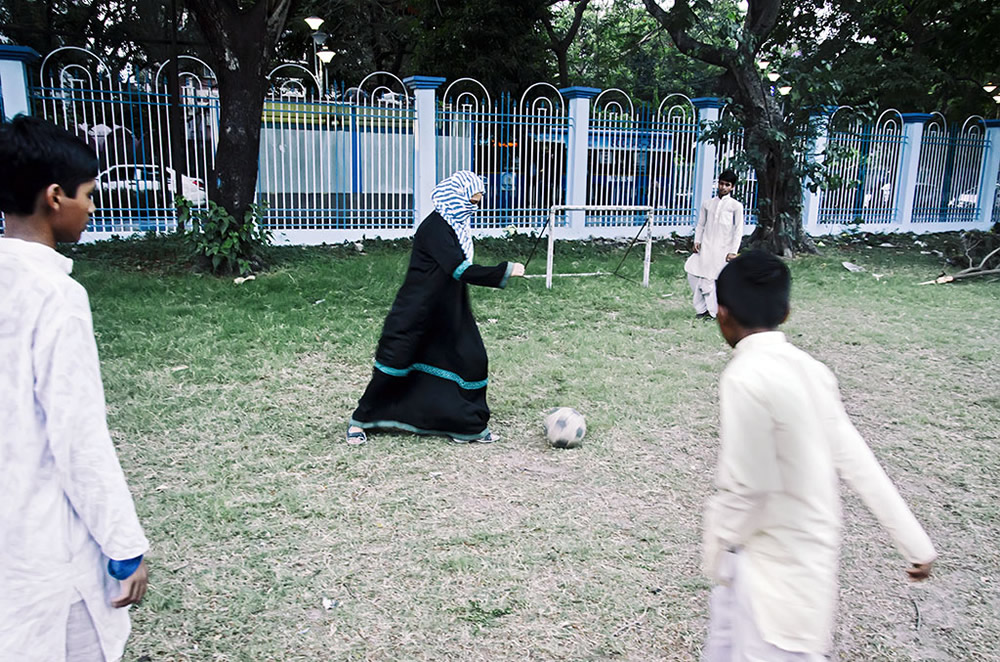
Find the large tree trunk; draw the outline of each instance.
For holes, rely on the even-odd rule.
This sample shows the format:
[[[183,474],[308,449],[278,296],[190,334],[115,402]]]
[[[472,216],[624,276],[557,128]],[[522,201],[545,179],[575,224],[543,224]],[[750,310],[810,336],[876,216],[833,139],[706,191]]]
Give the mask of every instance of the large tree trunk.
[[[781,104],[755,69],[752,58],[745,58],[746,65],[735,67],[729,72],[736,84],[735,100],[742,109],[741,121],[745,132],[745,149],[754,168],[758,183],[757,226],[749,240],[749,244],[783,255],[790,255],[793,251],[812,250],[812,244],[804,233],[802,222],[802,183],[795,166],[795,146],[790,140],[779,140],[777,136],[786,136],[790,133],[783,117]]]
[[[568,57],[566,52],[559,49],[556,53],[558,62],[560,88],[566,88],[570,86],[568,62]]]
[[[237,220],[241,220],[255,199],[258,170],[259,148],[264,100],[267,88],[263,75],[253,71],[238,69],[219,79],[220,113],[220,133],[216,156],[216,177],[218,185],[214,192],[213,200],[227,209]]]
[[[291,0],[259,0],[247,9],[240,9],[233,0],[203,0],[187,4],[210,44],[212,64],[218,78],[220,105],[220,134],[216,155],[214,176],[218,185],[210,188],[210,198],[229,211],[238,223],[242,223],[246,212],[254,201],[257,181],[259,148],[264,98],[268,88],[267,76],[277,41],[285,25]]]
[[[545,15],[541,21],[549,37],[549,47],[557,57],[560,87],[570,87],[568,60],[568,51],[580,28],[584,14],[590,0],[574,0],[576,3],[574,9],[574,17],[566,34],[562,37],[557,36],[551,15]],[[556,2],[552,2],[550,7]]]
[[[774,27],[781,7],[781,0],[749,0],[740,38],[734,48],[693,38],[689,30],[698,21],[693,0],[673,0],[670,9],[663,9],[656,0],[644,0],[647,10],[667,30],[678,49],[683,53],[707,63],[724,68],[735,85],[734,99],[745,133],[745,151],[755,170],[758,183],[758,225],[751,237],[750,243],[778,254],[789,255],[795,250],[814,250],[812,243],[802,228],[802,185],[795,163],[794,145],[784,119],[780,103],[771,93],[755,63],[757,51]],[[728,36],[717,40],[722,44],[730,40]]]

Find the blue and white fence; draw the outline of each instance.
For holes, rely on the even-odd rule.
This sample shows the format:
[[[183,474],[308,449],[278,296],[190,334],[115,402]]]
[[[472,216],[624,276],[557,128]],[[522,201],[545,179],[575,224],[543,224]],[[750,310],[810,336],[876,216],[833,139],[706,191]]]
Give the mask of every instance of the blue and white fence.
[[[509,227],[539,229],[553,206],[651,206],[654,234],[691,232],[701,203],[713,194],[717,173],[738,163],[743,149],[742,130],[711,143],[697,140],[704,127],[726,112],[720,100],[669,95],[655,110],[634,102],[624,91],[533,85],[520,97],[494,96],[475,79],[459,79],[442,88],[445,79],[416,76],[403,80],[381,71],[348,89],[325,90],[319,78],[300,64],[283,64],[270,73],[273,85],[263,109],[257,200],[267,204],[265,221],[280,240],[301,243],[335,242],[364,236],[407,237],[430,210],[430,189],[453,170],[471,168],[486,178],[486,201],[474,224],[478,234],[495,234]],[[175,107],[165,84],[168,63],[123,78],[83,48],[64,47],[46,56],[27,97],[35,112],[76,132],[93,146],[101,158],[97,213],[88,237],[176,227],[174,198],[182,194],[197,205],[207,203],[218,140],[219,104],[214,72],[197,58],[183,56],[178,60],[180,93]],[[989,227],[1000,214],[1000,122],[974,117],[952,126],[940,115],[903,114],[888,109],[871,125],[859,121],[848,107],[822,118],[826,129],[805,158],[821,159],[834,150],[843,156],[830,165],[846,184],[837,190],[804,193],[804,225],[811,235],[845,229],[918,232]],[[574,237],[631,235],[645,219],[626,212],[572,211],[560,217],[560,234]],[[743,168],[735,195],[747,208],[748,227],[755,221],[757,186],[752,170]]]
[[[688,98],[681,95],[672,95],[663,101],[655,112],[648,106],[636,106],[624,90],[612,89],[601,92],[594,100],[588,139],[586,204],[609,206],[652,206],[655,211],[650,216],[653,227],[675,230],[689,228],[695,218],[695,169],[699,129],[697,111]],[[595,232],[620,234],[612,229],[645,223],[646,213],[608,211],[588,214],[583,225]]]
[[[961,127],[949,125],[942,115],[935,113],[933,119],[925,125],[922,137],[912,219],[912,223],[970,223],[976,220],[983,161],[987,145],[984,123],[974,120],[966,121]]]
[[[349,94],[323,95],[292,78],[274,86],[265,102],[257,201],[266,203],[266,223],[276,232],[369,231],[410,230],[414,220],[414,164],[415,144],[413,128],[416,114],[403,82],[391,74],[379,73],[368,77]]]
[[[543,83],[531,86],[516,100],[508,94],[494,100],[484,86],[472,79],[458,79],[445,89],[436,113],[437,156],[436,173],[439,180],[460,169],[473,170],[485,179],[486,191],[482,208],[474,220],[474,228],[481,230],[505,228],[510,225],[521,228],[538,227],[544,224],[551,206],[565,204],[566,186],[565,176],[567,144],[570,127],[567,101],[556,87]]]

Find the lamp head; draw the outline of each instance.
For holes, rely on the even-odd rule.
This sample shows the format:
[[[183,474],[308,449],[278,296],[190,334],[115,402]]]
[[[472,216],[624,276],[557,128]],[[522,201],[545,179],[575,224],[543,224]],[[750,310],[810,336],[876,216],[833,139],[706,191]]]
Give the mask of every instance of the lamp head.
[[[793,87],[790,85],[786,85],[784,86],[778,87],[777,90],[782,96],[788,95]]]
[[[776,81],[780,78],[780,74],[776,72],[768,72],[767,77],[771,82],[775,82]]]
[[[327,49],[323,49],[316,53],[317,56],[323,64],[329,64],[335,55],[334,51]]]
[[[316,31],[325,21],[321,18],[316,16],[312,16],[304,19],[307,24],[311,30]]]

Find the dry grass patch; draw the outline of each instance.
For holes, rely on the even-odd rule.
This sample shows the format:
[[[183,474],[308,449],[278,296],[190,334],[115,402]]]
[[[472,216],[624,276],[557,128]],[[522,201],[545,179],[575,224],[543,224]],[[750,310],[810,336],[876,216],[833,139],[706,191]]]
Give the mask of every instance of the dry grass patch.
[[[657,249],[649,291],[619,279],[561,280],[548,292],[539,281],[516,281],[504,292],[475,290],[474,305],[491,359],[490,399],[500,444],[456,446],[439,439],[377,433],[363,449],[342,443],[347,418],[366,384],[382,318],[401,279],[405,249],[377,247],[360,256],[329,249],[288,249],[281,267],[243,286],[184,273],[158,276],[119,270],[99,259],[83,260],[78,269],[94,303],[115,438],[152,546],[152,591],[135,615],[127,659],[182,660],[696,660],[706,626],[708,584],[699,571],[701,505],[711,490],[717,441],[716,379],[730,355],[712,324],[692,319],[680,260],[671,247]],[[841,602],[836,646],[841,660],[994,660],[1000,641],[996,579],[1000,574],[997,440],[1000,421],[996,382],[998,289],[988,282],[933,289],[914,285],[938,267],[928,257],[868,249],[793,260],[795,310],[786,330],[794,342],[826,362],[840,378],[847,409],[940,548],[942,558],[932,582],[910,587],[888,537],[854,497],[846,496]],[[544,444],[541,412],[555,405],[574,406],[588,417],[588,437],[582,449],[557,451]],[[561,258],[569,270],[613,269],[621,254],[577,248]],[[870,272],[850,275],[838,265],[843,258],[865,265]],[[516,258],[498,243],[484,245],[477,253]]]

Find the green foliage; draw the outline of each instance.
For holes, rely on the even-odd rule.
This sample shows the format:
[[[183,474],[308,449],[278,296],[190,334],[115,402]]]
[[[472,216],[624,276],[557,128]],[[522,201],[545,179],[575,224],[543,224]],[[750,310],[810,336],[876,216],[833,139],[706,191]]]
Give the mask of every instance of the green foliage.
[[[228,211],[211,200],[205,208],[193,207],[189,200],[180,196],[176,200],[179,226],[185,227],[184,237],[196,260],[200,261],[215,275],[239,274],[244,275],[263,267],[263,249],[271,243],[271,232],[260,223],[264,206],[254,204],[246,211],[242,223],[238,223]]]
[[[414,53],[409,66],[415,71],[431,73],[453,80],[463,77],[474,77],[492,91],[519,91],[551,75],[552,69],[548,51],[548,40],[541,23],[547,4],[541,0],[510,0],[506,2],[494,2],[490,0],[417,0],[413,3],[418,12],[419,26],[413,42]]]
[[[996,50],[994,37],[1000,29],[1000,4],[981,0],[957,0],[910,3],[894,0],[875,3],[863,3],[856,0],[804,0],[796,3],[783,3],[783,13],[764,51],[783,70],[817,71],[816,79],[838,82],[841,88],[837,101],[846,105],[869,100],[882,107],[894,107],[904,112],[939,110],[948,114],[993,114],[995,103],[980,87],[1000,71],[992,68]]]
[[[715,95],[720,71],[717,67],[705,64],[681,54],[674,45],[669,36],[641,6],[633,6],[626,3],[597,4],[594,9],[586,13],[576,39],[569,49],[569,70],[572,84],[593,85],[604,89],[617,88],[628,92],[633,98],[658,105],[665,94],[682,93],[692,97]],[[558,16],[557,26],[571,19],[571,11]]]

